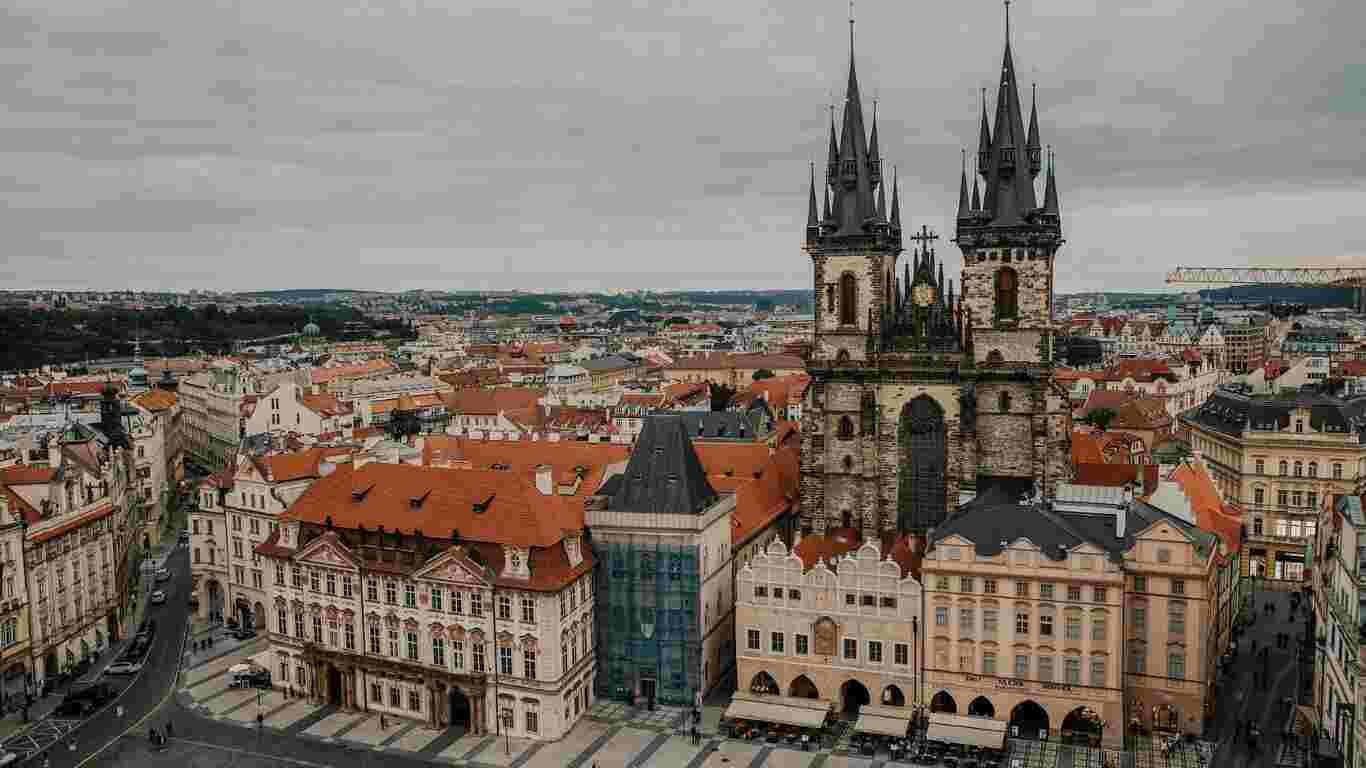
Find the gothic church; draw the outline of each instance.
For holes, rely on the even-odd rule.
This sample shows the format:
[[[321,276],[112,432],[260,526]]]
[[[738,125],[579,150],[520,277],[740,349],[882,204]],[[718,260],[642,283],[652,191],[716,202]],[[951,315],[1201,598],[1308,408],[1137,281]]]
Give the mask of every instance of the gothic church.
[[[854,61],[852,20],[847,92],[838,140],[833,119],[824,182],[819,194],[812,174],[804,248],[814,264],[815,338],[807,366],[812,381],[803,417],[801,484],[802,528],[811,534],[851,526],[867,537],[929,530],[976,496],[1049,496],[1069,472],[1070,413],[1066,394],[1052,382],[1053,262],[1063,241],[1052,157],[1045,172],[1035,104],[1026,131],[1008,32],[993,121],[989,126],[984,98],[976,174],[969,189],[966,168],[960,181],[955,241],[962,255],[961,290],[946,278],[928,229],[907,238],[916,242],[909,259],[902,259],[903,232],[898,190],[892,178],[889,211],[876,117],[867,133]],[[1042,172],[1044,188],[1041,205],[1035,186]]]

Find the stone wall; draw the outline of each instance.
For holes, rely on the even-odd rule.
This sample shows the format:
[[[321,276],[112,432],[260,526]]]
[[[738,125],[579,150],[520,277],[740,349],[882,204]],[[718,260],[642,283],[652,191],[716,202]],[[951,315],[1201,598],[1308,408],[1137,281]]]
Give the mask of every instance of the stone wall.
[[[1033,417],[1036,406],[1033,395],[1034,386],[1027,382],[984,382],[977,385],[978,416],[977,421],[977,438],[978,474],[1020,477],[1037,477]],[[1009,397],[1008,410],[1002,411],[1002,394]]]
[[[986,328],[996,325],[995,304],[996,274],[1004,268],[1014,269],[1018,279],[1017,305],[1018,311],[1016,321],[1019,327],[1046,327],[1051,319],[1052,263],[1051,250],[1044,248],[987,248],[983,249],[965,249],[962,282],[964,304],[971,309],[974,328]]]

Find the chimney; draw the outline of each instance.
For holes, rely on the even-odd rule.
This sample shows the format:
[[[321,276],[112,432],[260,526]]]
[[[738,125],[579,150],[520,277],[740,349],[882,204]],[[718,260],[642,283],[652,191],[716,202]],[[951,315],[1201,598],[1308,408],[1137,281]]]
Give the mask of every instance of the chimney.
[[[552,477],[552,469],[549,465],[541,464],[536,467],[536,486],[538,491],[543,495],[552,495],[554,491],[554,487]]]

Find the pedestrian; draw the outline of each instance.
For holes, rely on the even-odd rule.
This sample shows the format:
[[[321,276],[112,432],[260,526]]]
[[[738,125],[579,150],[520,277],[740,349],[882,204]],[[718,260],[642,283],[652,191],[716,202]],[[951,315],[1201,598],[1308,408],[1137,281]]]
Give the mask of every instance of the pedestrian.
[[[174,736],[173,729],[172,721],[168,720],[165,727],[166,735],[169,738]]]

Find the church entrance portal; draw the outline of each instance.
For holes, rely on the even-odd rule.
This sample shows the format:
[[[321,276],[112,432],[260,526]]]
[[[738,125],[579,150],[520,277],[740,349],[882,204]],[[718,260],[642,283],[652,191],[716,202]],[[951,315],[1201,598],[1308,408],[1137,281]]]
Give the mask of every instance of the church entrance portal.
[[[897,518],[899,530],[923,531],[942,522],[947,516],[947,437],[943,409],[931,398],[923,395],[910,401],[903,407],[898,428],[898,443],[901,455],[899,464]]]

